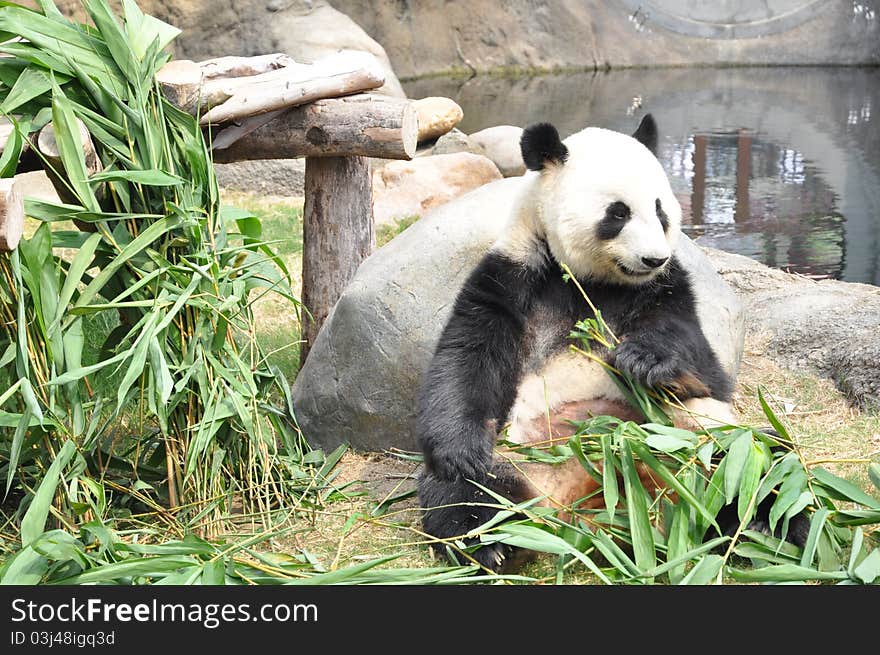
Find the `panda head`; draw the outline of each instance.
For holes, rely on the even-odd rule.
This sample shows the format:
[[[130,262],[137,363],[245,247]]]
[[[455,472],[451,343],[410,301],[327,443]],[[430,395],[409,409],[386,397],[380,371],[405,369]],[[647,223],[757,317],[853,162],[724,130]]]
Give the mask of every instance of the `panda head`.
[[[524,131],[521,141],[522,158],[530,170],[539,172],[536,201],[538,222],[552,254],[558,262],[567,264],[577,277],[633,285],[646,283],[664,272],[671,257],[679,234],[681,210],[661,165],[656,157],[657,127],[650,114],[645,116],[633,136],[599,128],[588,128],[561,141],[556,128],[547,123],[533,125]]]

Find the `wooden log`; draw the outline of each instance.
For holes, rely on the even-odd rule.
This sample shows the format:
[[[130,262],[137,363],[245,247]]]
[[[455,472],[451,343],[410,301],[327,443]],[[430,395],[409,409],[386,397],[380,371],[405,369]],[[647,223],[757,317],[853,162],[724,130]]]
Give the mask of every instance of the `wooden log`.
[[[361,156],[391,159],[411,159],[416,151],[418,128],[416,112],[411,101],[371,94],[359,94],[342,98],[326,99],[288,110],[274,120],[231,143],[226,130],[220,131],[215,137],[213,153],[215,161],[225,163],[243,160],[333,156]]]
[[[162,93],[167,100],[185,112],[195,115],[206,105],[210,102],[209,98],[203,96],[202,90],[203,78],[202,69],[194,61],[181,59],[171,61],[164,65],[156,74],[156,79]],[[228,99],[230,95],[225,95],[214,99],[214,104],[219,104]]]
[[[16,248],[23,234],[24,226],[24,211],[23,196],[14,178],[0,178],[0,250],[11,251]]]
[[[284,114],[288,109],[281,109],[246,118],[225,128],[213,138],[211,144],[213,150],[221,150],[226,148],[255,131],[264,125]]]
[[[230,92],[232,98],[206,112],[199,121],[202,125],[222,123],[287,107],[305,104],[321,98],[337,97],[376,88],[384,84],[385,74],[379,61],[369,53],[357,51],[342,51],[308,65],[296,65],[255,76],[220,80],[219,89]],[[215,82],[205,83],[215,86]]]
[[[3,116],[0,116],[0,152],[3,151],[8,140],[15,128],[11,121],[7,118]]]
[[[304,312],[300,361],[305,362],[308,352],[327,316],[361,263],[371,252],[375,244],[372,216],[372,190],[369,160],[363,157],[306,158],[305,179],[305,198],[303,226],[303,269],[302,299],[312,318]]]
[[[231,78],[253,76],[297,64],[290,56],[280,53],[269,54],[249,57],[231,56],[220,57],[202,61],[198,63],[204,79],[209,80],[220,78]]]
[[[40,130],[37,140],[37,148],[46,160],[45,172],[52,183],[61,201],[68,204],[81,204],[70,188],[65,178],[61,177],[65,171],[56,140],[53,124],[49,122]],[[103,167],[87,128],[81,120],[77,120],[88,176],[102,171]],[[97,231],[95,225],[74,219],[74,222],[80,230],[91,232]],[[96,191],[96,195],[101,194],[101,186]]]

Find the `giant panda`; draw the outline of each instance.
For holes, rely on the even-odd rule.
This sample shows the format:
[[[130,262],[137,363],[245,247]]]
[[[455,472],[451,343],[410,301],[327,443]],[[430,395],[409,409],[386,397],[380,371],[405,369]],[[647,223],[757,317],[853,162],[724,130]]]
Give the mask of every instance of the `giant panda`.
[[[733,382],[702,332],[690,277],[674,253],[680,231],[681,209],[657,156],[657,125],[647,114],[632,136],[591,126],[561,141],[557,129],[546,122],[526,128],[520,141],[523,159],[528,169],[507,228],[471,273],[460,290],[417,395],[415,430],[426,464],[417,484],[425,532],[442,540],[460,536],[488,521],[498,511],[483,505],[495,502],[474,481],[516,502],[543,494],[562,507],[586,496],[597,485],[575,460],[562,467],[539,466],[528,476],[492,455],[500,428],[506,426],[509,441],[528,443],[572,433],[567,419],[582,420],[596,414],[643,422],[643,417],[629,404],[600,364],[570,352],[568,338],[575,322],[593,314],[576,285],[564,281],[561,265],[566,264],[622,343],[607,355],[613,365],[648,386],[670,387],[694,414],[713,424],[736,423],[731,404]],[[499,570],[517,560],[508,546],[496,543],[481,547],[470,555],[486,569]],[[685,425],[690,419],[682,412],[675,422]]]

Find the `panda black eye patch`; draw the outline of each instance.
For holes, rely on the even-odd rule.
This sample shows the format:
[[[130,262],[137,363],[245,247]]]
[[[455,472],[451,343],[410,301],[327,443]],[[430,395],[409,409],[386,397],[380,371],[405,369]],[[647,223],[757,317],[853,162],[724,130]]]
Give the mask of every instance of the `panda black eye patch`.
[[[629,207],[625,202],[617,201],[608,205],[604,216],[598,224],[596,228],[597,237],[601,240],[609,240],[615,238],[620,232],[626,223],[631,217],[631,211]]]
[[[668,231],[669,224],[667,215],[663,209],[659,197],[655,202],[656,213],[664,232]]]

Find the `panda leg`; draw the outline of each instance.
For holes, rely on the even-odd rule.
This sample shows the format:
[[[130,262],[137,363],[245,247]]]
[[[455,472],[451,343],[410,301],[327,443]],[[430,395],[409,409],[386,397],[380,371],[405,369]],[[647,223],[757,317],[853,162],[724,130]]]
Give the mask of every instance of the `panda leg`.
[[[759,504],[753,518],[746,527],[747,529],[780,539],[784,539],[781,528],[781,521],[773,530],[769,518],[771,509],[775,500],[775,496],[771,495]],[[810,528],[810,521],[804,511],[790,518],[788,530],[785,536],[785,540],[803,549],[808,537]],[[715,517],[724,536],[733,536],[739,527],[740,522],[736,503],[732,503],[723,507]]]
[[[498,501],[471,482],[462,478],[452,481],[443,480],[424,471],[418,481],[419,500],[423,510],[423,528],[431,536],[446,540],[459,537],[487,522],[497,514],[498,509],[486,505],[497,505]],[[516,503],[531,497],[527,484],[510,465],[495,462],[484,486]],[[482,566],[492,571],[513,570],[526,561],[525,551],[498,543],[484,545],[468,555]],[[470,560],[451,546],[448,551],[445,543],[436,543],[431,546],[439,556],[453,552],[453,560],[459,564],[470,564]],[[463,539],[468,546],[478,542],[478,538]]]

